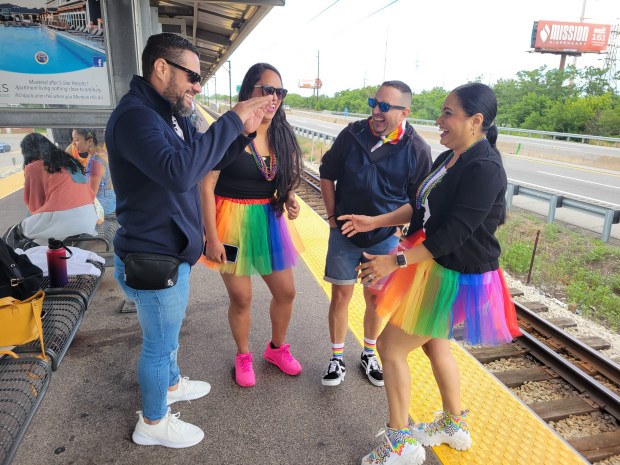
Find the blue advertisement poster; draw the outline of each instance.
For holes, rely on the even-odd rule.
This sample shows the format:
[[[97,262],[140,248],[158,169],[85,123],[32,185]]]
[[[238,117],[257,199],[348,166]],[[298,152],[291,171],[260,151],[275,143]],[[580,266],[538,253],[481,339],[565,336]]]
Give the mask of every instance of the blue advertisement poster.
[[[0,3],[0,41],[2,48],[0,55],[0,106],[24,106],[28,107],[51,105],[110,107],[111,103],[108,63],[105,45],[106,40],[100,2],[95,0],[14,0],[12,3]]]

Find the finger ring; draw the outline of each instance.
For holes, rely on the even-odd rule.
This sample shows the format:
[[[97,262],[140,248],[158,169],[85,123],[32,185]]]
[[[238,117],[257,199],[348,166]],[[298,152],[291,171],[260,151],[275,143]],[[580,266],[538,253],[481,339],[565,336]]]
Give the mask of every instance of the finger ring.
[[[370,274],[368,275],[369,281],[372,281],[374,278],[372,274]]]

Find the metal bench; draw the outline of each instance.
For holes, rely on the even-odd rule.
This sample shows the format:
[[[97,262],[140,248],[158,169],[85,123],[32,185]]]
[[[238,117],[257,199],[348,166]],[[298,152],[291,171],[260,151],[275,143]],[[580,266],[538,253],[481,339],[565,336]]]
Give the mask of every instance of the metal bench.
[[[90,262],[101,271],[101,276],[87,275],[76,275],[68,277],[68,284],[63,287],[54,288],[50,287],[49,277],[44,277],[40,287],[45,291],[46,296],[71,295],[77,295],[83,300],[85,307],[88,307],[105,274],[105,265],[98,262]]]
[[[68,246],[75,246],[79,247],[80,243],[89,242],[99,242],[104,244],[106,253],[112,250],[113,244],[113,240],[119,225],[114,215],[110,215],[105,218],[104,222],[96,226],[97,234],[95,237],[87,234],[81,234],[67,237],[63,242]]]
[[[56,371],[60,365],[79,327],[86,309],[86,305],[81,296],[73,295],[52,295],[46,294],[43,305],[43,313],[42,322],[45,353],[50,358],[52,371]],[[18,354],[27,353],[41,353],[40,343],[37,339],[31,343],[17,347],[13,350]]]
[[[39,358],[2,358],[0,364],[0,465],[9,465],[31,421],[34,416],[48,387],[51,376],[51,368],[49,364]]]

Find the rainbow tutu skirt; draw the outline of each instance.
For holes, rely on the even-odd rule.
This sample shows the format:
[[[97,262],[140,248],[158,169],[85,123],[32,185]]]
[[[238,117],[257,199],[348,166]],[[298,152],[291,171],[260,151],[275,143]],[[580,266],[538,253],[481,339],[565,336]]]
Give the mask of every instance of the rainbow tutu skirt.
[[[303,246],[297,230],[290,220],[286,219],[286,213],[278,217],[270,204],[270,199],[235,199],[216,196],[216,224],[219,242],[230,244],[238,247],[237,262],[220,264],[209,261],[204,256],[199,260],[208,267],[226,274],[232,274],[238,276],[247,276],[255,274],[265,275],[293,267],[296,263]]]
[[[378,296],[377,312],[384,317],[389,317],[389,322],[409,334],[437,338],[451,338],[454,327],[463,326],[463,341],[472,345],[497,345],[509,342],[515,337],[521,335],[517,321],[515,309],[501,269],[479,274],[464,274],[444,268],[431,259],[395,271],[389,278]],[[422,243],[426,236],[420,231],[399,243],[398,250],[406,250]]]

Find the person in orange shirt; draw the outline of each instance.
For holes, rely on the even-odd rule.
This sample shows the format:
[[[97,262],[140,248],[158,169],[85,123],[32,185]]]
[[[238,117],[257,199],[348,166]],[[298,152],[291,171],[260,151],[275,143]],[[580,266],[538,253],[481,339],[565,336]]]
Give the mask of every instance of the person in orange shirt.
[[[97,235],[95,228],[97,217],[93,202],[95,195],[88,183],[82,166],[74,159],[56,146],[42,134],[30,133],[21,141],[21,148],[24,159],[24,200],[30,215],[18,225],[12,227],[14,237],[9,244],[15,247],[21,245],[16,241],[23,242],[31,240],[41,245],[45,245],[50,237],[62,240],[72,235],[83,234]],[[5,236],[9,236],[10,229]]]
[[[102,207],[106,216],[115,213],[116,205],[116,198],[111,179],[107,153],[103,147],[99,145],[95,131],[90,129],[72,129],[72,154],[75,159],[75,153],[77,153],[80,161],[84,166],[89,183]]]

